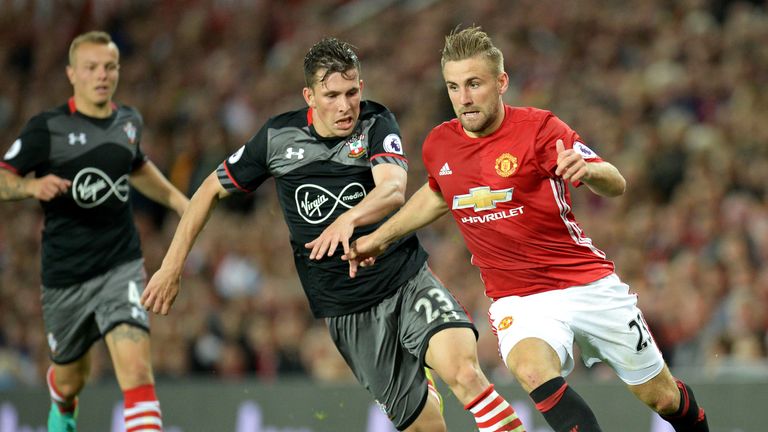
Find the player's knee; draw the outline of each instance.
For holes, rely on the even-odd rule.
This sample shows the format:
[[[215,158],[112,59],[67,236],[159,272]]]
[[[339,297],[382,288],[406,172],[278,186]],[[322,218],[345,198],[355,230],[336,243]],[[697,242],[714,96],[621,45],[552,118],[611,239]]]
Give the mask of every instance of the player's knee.
[[[153,380],[151,366],[146,362],[137,362],[137,364],[133,365],[127,372],[130,379],[131,379],[139,385],[147,384],[152,383]]]
[[[86,380],[84,376],[78,376],[69,376],[66,380],[60,381],[57,380],[56,387],[60,395],[67,399],[71,399],[78,395],[82,390],[85,386]]]
[[[525,389],[535,389],[551,379],[559,376],[558,372],[544,368],[542,368],[540,364],[536,364],[532,362],[521,362],[509,366],[510,370],[515,377]]]
[[[440,409],[437,403],[430,403],[429,401],[425,405],[422,411],[414,423],[404,430],[407,432],[447,432],[447,427],[443,418],[440,413]]]
[[[447,367],[444,367],[438,372],[441,378],[449,387],[453,388],[457,386],[466,387],[472,387],[474,383],[481,379],[482,373],[475,357],[466,356],[455,360],[449,363]]]
[[[662,415],[668,415],[677,411],[679,403],[679,390],[675,387],[673,388],[659,388],[644,395],[640,395],[641,400],[653,410]]]
[[[445,422],[441,419],[435,419],[428,421],[419,422],[415,423],[405,431],[407,432],[447,432],[447,428]]]
[[[118,375],[131,387],[153,383],[153,378],[151,365],[149,359],[139,358],[134,358],[130,359],[125,359],[120,362],[119,366],[116,365]]]
[[[477,362],[466,361],[460,366],[456,372],[455,377],[457,384],[465,388],[469,388],[476,387],[477,383],[482,380],[482,373]]]

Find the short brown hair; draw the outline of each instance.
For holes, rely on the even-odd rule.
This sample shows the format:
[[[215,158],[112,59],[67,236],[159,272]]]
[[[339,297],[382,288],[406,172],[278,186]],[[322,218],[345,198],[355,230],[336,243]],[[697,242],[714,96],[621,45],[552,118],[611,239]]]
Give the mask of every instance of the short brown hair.
[[[446,62],[463,60],[477,56],[482,56],[489,60],[491,65],[495,68],[495,72],[500,73],[504,71],[503,58],[503,54],[493,43],[488,35],[477,26],[472,26],[462,30],[457,27],[445,38],[445,44],[442,52],[441,67],[445,66]]]
[[[74,53],[79,46],[84,43],[90,43],[107,45],[112,44],[117,50],[117,47],[108,33],[101,31],[91,31],[79,35],[72,41],[69,50],[69,64],[74,66]]]
[[[361,74],[361,67],[359,59],[354,50],[354,46],[346,42],[344,42],[332,37],[328,37],[323,39],[314,45],[307,53],[304,58],[304,68],[305,82],[307,87],[311,88],[316,82],[323,82],[330,74],[338,72],[345,76],[355,68]],[[323,76],[318,79],[316,75],[319,70],[324,70]]]

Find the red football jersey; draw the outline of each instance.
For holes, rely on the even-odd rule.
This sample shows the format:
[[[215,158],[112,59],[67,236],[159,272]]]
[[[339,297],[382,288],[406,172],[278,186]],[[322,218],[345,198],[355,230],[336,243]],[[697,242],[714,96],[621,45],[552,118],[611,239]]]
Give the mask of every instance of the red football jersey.
[[[423,158],[429,177],[429,187],[443,195],[472,255],[472,263],[480,269],[488,297],[495,299],[512,295],[527,295],[589,283],[612,273],[615,267],[583,232],[572,214],[569,190],[565,181],[555,174],[557,157],[556,140],[562,139],[566,148],[574,148],[589,162],[603,161],[583,143],[577,133],[550,112],[536,109],[505,106],[505,118],[500,129],[487,137],[473,138],[467,136],[457,118],[434,128],[423,143]]]

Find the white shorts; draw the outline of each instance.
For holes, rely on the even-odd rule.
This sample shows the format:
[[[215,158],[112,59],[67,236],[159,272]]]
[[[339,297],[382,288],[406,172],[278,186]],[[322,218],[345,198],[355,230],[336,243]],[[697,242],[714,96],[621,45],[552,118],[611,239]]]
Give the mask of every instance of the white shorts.
[[[517,296],[504,297],[496,301],[490,306],[489,315],[492,330],[497,335],[500,354],[505,363],[509,353],[516,343],[527,338],[538,338],[543,340],[555,350],[560,358],[562,375],[566,376],[574,369],[573,345],[575,341],[580,346],[582,359],[588,368],[601,360],[613,368],[621,380],[630,385],[643,384],[655,376],[664,368],[664,360],[638,308],[636,294],[629,294],[629,287],[620,280],[617,275],[612,274],[590,284],[521,297]]]

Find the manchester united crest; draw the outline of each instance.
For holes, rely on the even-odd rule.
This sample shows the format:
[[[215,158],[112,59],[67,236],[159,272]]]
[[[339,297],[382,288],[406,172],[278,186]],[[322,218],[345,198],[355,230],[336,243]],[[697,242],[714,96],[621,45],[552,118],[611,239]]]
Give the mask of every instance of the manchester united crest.
[[[495,164],[495,169],[498,175],[504,177],[508,177],[512,175],[517,171],[518,167],[518,159],[514,156],[508,153],[504,153],[496,159]]]
[[[507,316],[502,319],[498,326],[498,331],[504,330],[508,328],[512,325],[513,321],[513,317],[509,316]]]

